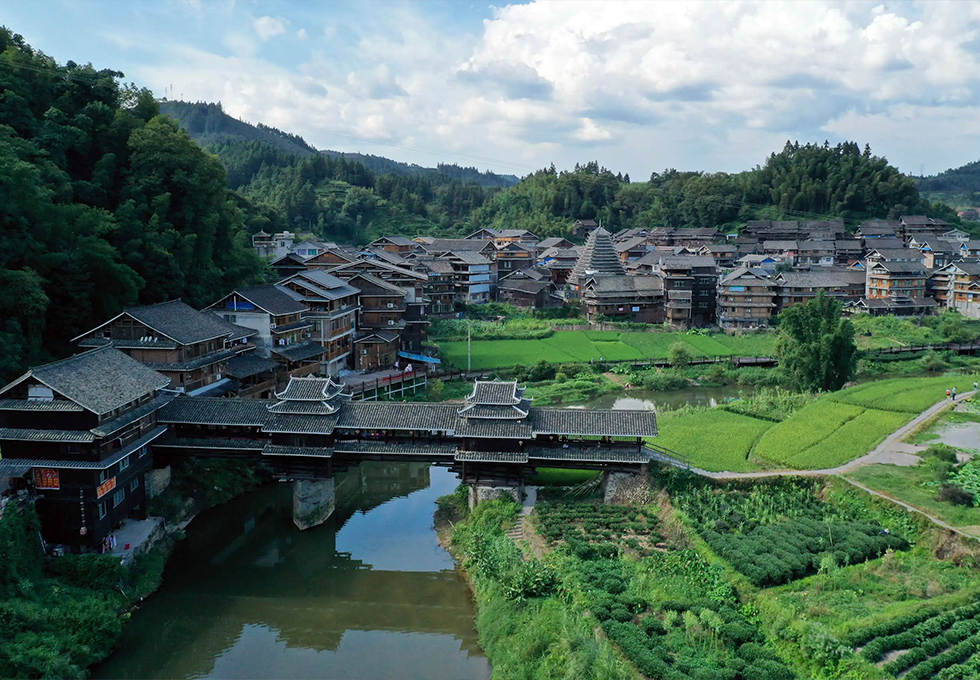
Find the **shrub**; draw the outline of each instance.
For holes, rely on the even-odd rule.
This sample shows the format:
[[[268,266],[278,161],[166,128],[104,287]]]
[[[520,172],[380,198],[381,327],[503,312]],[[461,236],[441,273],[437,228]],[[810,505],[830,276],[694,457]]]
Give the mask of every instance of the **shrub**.
[[[920,453],[920,457],[932,457],[948,463],[957,463],[957,449],[945,444],[940,443],[931,445]]]
[[[972,506],[974,503],[974,494],[952,483],[943,483],[940,487],[936,494],[937,500],[950,503],[955,505]]]
[[[672,367],[677,368],[684,368],[689,364],[692,358],[688,345],[682,342],[676,342],[669,347],[667,358]]]

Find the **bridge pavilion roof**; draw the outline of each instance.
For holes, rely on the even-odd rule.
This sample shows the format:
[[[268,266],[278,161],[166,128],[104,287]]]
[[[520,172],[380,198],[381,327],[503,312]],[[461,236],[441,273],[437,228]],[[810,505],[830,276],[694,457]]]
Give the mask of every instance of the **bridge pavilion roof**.
[[[525,388],[519,387],[516,381],[494,381],[476,381],[473,391],[466,399],[464,406],[458,410],[458,414],[468,419],[514,420],[527,418],[530,407],[530,399],[524,397]]]
[[[350,395],[343,393],[344,385],[333,382],[330,378],[308,377],[291,377],[287,387],[281,392],[276,393],[278,402],[268,407],[269,412],[275,414],[290,414],[300,416],[329,416],[337,413],[343,404],[350,399]]]

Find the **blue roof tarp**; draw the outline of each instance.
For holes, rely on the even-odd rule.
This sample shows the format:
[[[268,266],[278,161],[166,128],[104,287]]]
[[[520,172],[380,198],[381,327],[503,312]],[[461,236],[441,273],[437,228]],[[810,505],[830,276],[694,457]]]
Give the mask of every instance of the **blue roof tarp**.
[[[428,363],[437,364],[441,364],[441,360],[437,358],[430,357],[422,355],[414,354],[402,351],[399,351],[398,354],[399,357],[410,359],[416,361],[420,361]]]

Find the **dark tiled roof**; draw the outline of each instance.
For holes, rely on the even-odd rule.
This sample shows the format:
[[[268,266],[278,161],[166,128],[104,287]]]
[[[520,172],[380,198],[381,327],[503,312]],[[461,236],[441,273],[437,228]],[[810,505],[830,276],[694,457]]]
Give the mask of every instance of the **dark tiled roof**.
[[[452,442],[386,442],[357,440],[359,441],[339,441],[334,444],[335,453],[387,455],[395,454],[420,456],[421,455],[454,456],[456,449],[456,444]]]
[[[456,437],[493,438],[524,439],[529,440],[533,435],[530,418],[504,420],[472,418],[459,418],[455,431]]]
[[[241,426],[262,426],[269,417],[268,407],[277,402],[271,400],[208,398],[179,396],[160,410],[158,414],[158,421],[162,423],[175,423]]]
[[[163,394],[152,399],[148,402],[117,417],[99,424],[97,427],[91,429],[91,432],[100,437],[107,437],[143,417],[157,411],[174,399],[174,395],[170,394]]]
[[[242,379],[258,375],[264,372],[276,370],[278,365],[275,361],[255,355],[247,354],[229,359],[227,365],[225,372],[228,376],[238,379]]]
[[[884,261],[880,262],[869,263],[868,269],[876,268],[883,268],[893,274],[920,274],[924,276],[925,270],[923,265],[917,262],[903,262]]]
[[[852,270],[833,270],[831,271],[793,271],[780,273],[775,277],[784,285],[790,287],[818,287],[822,288],[860,285],[864,284],[866,277],[864,272]]]
[[[300,313],[306,310],[305,306],[294,299],[273,284],[236,289],[235,292],[252,303],[257,307],[273,315],[280,315]]]
[[[333,449],[322,447],[310,447],[290,446],[267,444],[262,450],[262,455],[266,456],[289,457],[306,457],[329,458],[333,457]]]
[[[351,402],[343,406],[337,427],[344,429],[411,430],[450,431],[455,428],[457,421],[457,406],[450,404],[428,403],[405,403]]]
[[[536,295],[553,285],[551,281],[545,280],[521,279],[506,279],[498,282],[498,291],[512,291],[525,294]]]
[[[237,355],[237,349],[230,348],[194,358],[186,362],[160,363],[154,363],[146,362],[147,365],[157,370],[164,371],[191,371],[202,367],[229,360]]]
[[[19,441],[46,442],[85,443],[92,443],[95,439],[95,435],[88,431],[74,430],[50,430],[23,428],[0,428],[0,440]]]
[[[496,405],[468,404],[459,410],[459,415],[468,418],[499,419],[505,419],[505,420],[526,418],[530,404],[530,400],[525,399],[516,405]]]
[[[473,391],[467,398],[467,404],[500,405],[514,405],[520,403],[524,390],[518,387],[517,381],[479,381],[475,382]]]
[[[608,232],[600,227],[590,233],[579,258],[569,276],[569,281],[576,284],[586,279],[590,273],[596,273],[617,276],[625,275],[623,264],[616,252]]]
[[[392,343],[400,338],[399,334],[386,330],[377,330],[375,331],[366,331],[355,340],[354,343],[375,342]]]
[[[320,415],[316,416],[302,415],[270,414],[264,426],[262,431],[268,433],[322,434],[328,434],[332,433],[337,422],[337,415]]]
[[[605,463],[645,463],[649,461],[648,455],[641,451],[606,447],[577,448],[573,447],[558,449],[552,449],[540,447],[532,447],[528,449],[528,458],[536,460],[551,460],[574,461]]]
[[[83,412],[84,410],[81,406],[71,401],[63,399],[58,399],[49,401],[20,399],[0,399],[0,410],[29,411],[64,412]]]
[[[257,451],[263,449],[263,443],[259,441],[246,439],[224,439],[190,438],[177,437],[159,442],[154,444],[154,448],[205,449],[237,450],[248,451]]]
[[[269,412],[275,414],[310,415],[331,415],[337,412],[340,404],[332,404],[325,401],[283,401],[269,407]]]
[[[522,464],[528,462],[528,454],[523,452],[478,451],[460,451],[455,454],[454,459],[463,462],[479,462],[512,463]]]
[[[563,243],[568,243],[567,239],[560,237],[548,237],[541,241],[537,246],[539,250],[545,250],[554,247],[556,247]]]
[[[455,259],[466,264],[475,265],[489,264],[490,260],[478,252],[466,250],[453,250],[443,257],[450,259]]]
[[[212,314],[198,311],[178,299],[168,302],[126,309],[125,313],[150,328],[184,345],[202,342],[210,339],[227,337],[232,334],[228,323]]]
[[[329,378],[311,377],[290,377],[289,383],[283,391],[276,394],[277,398],[285,400],[312,401],[321,401],[330,399],[339,394],[343,391],[343,385],[335,383]]]
[[[376,243],[379,241],[386,241],[395,245],[406,246],[410,246],[414,244],[413,240],[407,237],[399,235],[394,235],[390,236],[384,236],[372,242],[372,244]]]
[[[79,354],[64,360],[34,368],[8,387],[32,376],[42,383],[86,409],[98,414],[107,413],[169,385],[169,379],[116,349],[109,347],[104,347]]]
[[[480,239],[448,239],[439,238],[433,239],[431,243],[423,243],[422,246],[427,252],[434,253],[469,251],[480,251],[488,246],[489,241]]]
[[[300,361],[318,356],[328,352],[326,348],[312,341],[308,341],[303,343],[290,345],[283,347],[276,347],[272,349],[273,353],[290,361]]]
[[[656,414],[653,410],[647,411],[532,408],[529,419],[533,424],[533,429],[536,434],[649,437],[657,434]]]

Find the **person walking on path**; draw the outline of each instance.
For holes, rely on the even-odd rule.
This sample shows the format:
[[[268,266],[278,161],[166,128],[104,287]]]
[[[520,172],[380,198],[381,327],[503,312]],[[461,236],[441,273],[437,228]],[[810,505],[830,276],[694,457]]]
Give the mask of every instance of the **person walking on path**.
[[[979,388],[980,390],[980,384],[976,381],[973,382],[973,386],[975,393]]]
[[[946,391],[946,398],[949,399],[951,398],[951,391],[952,390],[948,389]]]
[[[956,399],[956,389],[954,386],[952,389],[952,400],[955,401]]]

